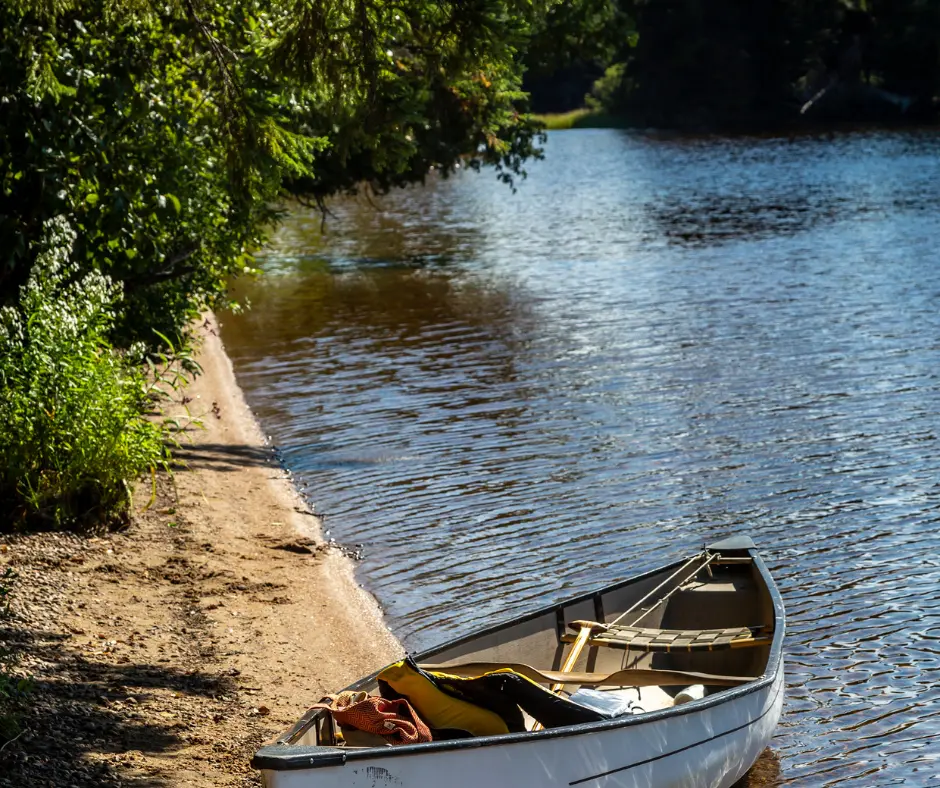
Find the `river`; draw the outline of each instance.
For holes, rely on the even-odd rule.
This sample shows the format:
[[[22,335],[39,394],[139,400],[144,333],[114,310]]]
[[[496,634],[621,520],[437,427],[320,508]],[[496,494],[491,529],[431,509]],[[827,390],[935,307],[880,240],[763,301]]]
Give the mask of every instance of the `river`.
[[[555,132],[515,194],[490,173],[465,172],[376,200],[339,200],[323,228],[319,215],[297,211],[285,221],[261,259],[268,276],[238,288],[254,307],[242,315],[224,315],[223,336],[250,404],[337,542],[363,546],[358,576],[382,603],[394,632],[414,650],[576,592],[681,557],[720,535],[747,531],[762,549],[788,605],[787,698],[782,725],[752,785],[940,786],[940,134],[872,131],[791,138],[686,137],[601,130]]]

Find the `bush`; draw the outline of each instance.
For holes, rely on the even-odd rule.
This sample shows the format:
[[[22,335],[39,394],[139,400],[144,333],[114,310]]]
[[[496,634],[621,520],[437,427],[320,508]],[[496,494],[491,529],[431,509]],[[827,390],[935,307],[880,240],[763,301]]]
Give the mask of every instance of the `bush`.
[[[21,290],[20,306],[0,308],[0,506],[8,515],[7,528],[35,527],[58,528],[99,524],[126,517],[130,501],[129,482],[144,471],[165,463],[167,456],[161,426],[145,418],[147,391],[143,374],[106,341],[115,319],[114,308],[121,296],[121,288],[96,271],[80,276],[68,259],[75,234],[63,219],[49,221],[31,275]]]
[[[585,98],[587,106],[594,111],[602,111],[615,114],[621,106],[624,92],[628,90],[625,85],[626,63],[617,63],[607,68],[604,75],[595,81],[591,92]]]

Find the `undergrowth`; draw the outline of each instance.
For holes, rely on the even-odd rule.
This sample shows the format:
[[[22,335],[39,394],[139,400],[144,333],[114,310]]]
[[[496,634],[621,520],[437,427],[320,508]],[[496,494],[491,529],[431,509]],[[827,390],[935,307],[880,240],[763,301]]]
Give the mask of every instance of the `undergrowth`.
[[[165,382],[146,376],[141,366],[142,348],[131,354],[113,349],[108,340],[122,288],[96,271],[81,275],[69,259],[75,234],[63,219],[48,222],[41,249],[17,307],[0,308],[0,511],[6,512],[6,528],[70,528],[110,524],[126,518],[131,502],[130,484],[141,474],[167,465],[169,425],[146,416],[165,388]]]

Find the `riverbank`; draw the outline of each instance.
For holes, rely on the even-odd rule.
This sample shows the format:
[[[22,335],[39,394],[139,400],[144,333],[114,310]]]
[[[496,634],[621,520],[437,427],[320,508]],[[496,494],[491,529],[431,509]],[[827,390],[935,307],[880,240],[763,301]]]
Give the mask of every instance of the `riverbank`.
[[[752,123],[728,124],[705,123],[698,121],[662,126],[611,114],[586,108],[579,108],[568,112],[535,114],[534,118],[549,131],[557,131],[579,129],[617,129],[654,130],[661,134],[696,135],[700,136],[719,135],[752,135],[761,136],[830,135],[877,130],[892,131],[918,129],[933,131],[937,129],[936,122],[919,115],[873,120],[831,118],[827,119],[806,118],[802,116],[794,115],[788,119],[777,119],[772,123],[757,121]]]
[[[626,128],[628,124],[621,118],[616,117],[602,111],[593,110],[586,108],[581,108],[562,113],[548,113],[535,115],[536,120],[543,124],[547,130],[551,131],[577,129],[600,128]]]
[[[237,386],[213,316],[200,328],[202,376],[185,392],[188,409],[205,427],[189,430],[179,457],[187,466],[157,478],[155,503],[144,511],[151,496],[150,484],[139,485],[134,519],[125,531],[88,538],[63,533],[0,537],[0,570],[8,565],[17,573],[11,620],[3,623],[3,639],[21,652],[20,669],[34,677],[36,689],[22,735],[0,754],[0,786],[41,785],[249,786],[258,783],[247,762],[255,748],[287,728],[312,701],[393,659],[402,651],[384,624],[377,604],[355,583],[350,560],[324,543],[319,525],[274,459]]]

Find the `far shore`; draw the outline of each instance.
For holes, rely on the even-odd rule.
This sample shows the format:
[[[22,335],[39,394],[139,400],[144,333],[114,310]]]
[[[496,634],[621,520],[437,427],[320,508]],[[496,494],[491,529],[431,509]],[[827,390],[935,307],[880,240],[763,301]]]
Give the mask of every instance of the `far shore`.
[[[252,751],[290,727],[313,702],[398,657],[403,651],[384,623],[378,604],[355,581],[351,560],[325,544],[319,522],[278,465],[240,391],[211,313],[198,328],[204,372],[185,392],[189,410],[204,426],[190,429],[177,456],[186,466],[138,485],[134,517],[127,530],[90,537],[56,533],[0,536],[0,570],[9,565],[18,575],[6,639],[22,652],[21,670],[33,677],[36,687],[23,734],[0,754],[0,785],[70,784],[214,787],[259,785],[248,764]]]
[[[707,135],[714,134],[772,136],[785,135],[789,136],[831,134],[869,130],[874,128],[887,130],[924,129],[937,130],[940,126],[934,117],[913,116],[880,121],[848,120],[816,120],[799,116],[795,114],[787,120],[768,125],[755,119],[753,123],[742,122],[736,125],[718,125],[690,120],[687,125],[675,127],[658,127],[640,123],[627,117],[585,107],[554,113],[537,113],[532,116],[548,131],[557,131],[583,129],[630,129],[638,131],[655,131],[661,134],[674,135]]]
[[[534,116],[536,120],[545,126],[546,130],[551,131],[590,128],[627,128],[628,124],[622,119],[601,111],[593,110],[586,108],[580,108],[565,112],[537,114]]]

